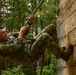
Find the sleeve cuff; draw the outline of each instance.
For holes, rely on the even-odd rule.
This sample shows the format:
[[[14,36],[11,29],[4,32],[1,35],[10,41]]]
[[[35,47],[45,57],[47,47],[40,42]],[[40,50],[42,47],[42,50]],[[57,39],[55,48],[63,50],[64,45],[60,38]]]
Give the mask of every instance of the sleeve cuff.
[[[18,44],[22,44],[23,40],[23,39],[18,38],[16,39]]]

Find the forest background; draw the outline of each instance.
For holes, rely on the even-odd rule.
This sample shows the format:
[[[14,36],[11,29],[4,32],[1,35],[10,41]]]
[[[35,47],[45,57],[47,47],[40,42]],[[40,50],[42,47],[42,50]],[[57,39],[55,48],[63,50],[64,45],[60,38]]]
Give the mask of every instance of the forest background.
[[[42,0],[0,0],[0,26],[2,26],[6,28],[7,32],[14,32],[19,31],[22,26],[27,22],[28,18],[28,17],[35,9],[40,2]],[[30,32],[28,33],[28,37],[34,37],[45,27],[50,24],[52,24],[56,25],[57,13],[57,0],[45,0],[45,1],[42,5],[38,10],[35,15],[35,18],[32,25],[31,26]],[[23,64],[15,63],[15,62],[10,60],[7,58],[0,56],[0,75],[40,75],[41,66],[42,62],[42,58],[38,61],[37,62],[37,63],[30,65],[32,64]],[[43,71],[43,75],[56,75],[56,59],[54,55],[50,52],[47,50],[46,50],[44,58],[44,64]]]

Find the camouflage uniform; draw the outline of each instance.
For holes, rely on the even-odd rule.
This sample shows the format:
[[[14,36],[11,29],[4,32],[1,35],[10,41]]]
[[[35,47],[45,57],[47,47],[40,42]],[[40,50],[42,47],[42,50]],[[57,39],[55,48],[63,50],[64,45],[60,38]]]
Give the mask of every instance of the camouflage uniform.
[[[25,40],[13,37],[12,39],[12,37],[10,38],[5,42],[1,42],[0,45],[0,54],[4,56],[6,56],[14,60],[15,61],[24,62],[25,63],[29,63],[35,61],[37,61],[42,55],[46,48],[48,48],[57,58],[60,57],[60,56],[63,52],[63,50],[59,47],[57,43],[54,42],[55,40],[57,42],[56,31],[55,33],[56,30],[54,25],[49,25],[41,31],[36,37],[36,39],[33,43],[30,39],[30,42],[29,39],[27,43],[26,41],[28,40],[24,39]]]
[[[58,43],[56,31],[56,26],[54,25],[49,25],[41,31],[36,37],[36,40],[33,44],[30,50],[31,50],[29,54],[29,55],[33,61],[36,60],[37,61],[42,55],[46,48],[52,52],[56,57],[57,58],[61,57],[61,56],[64,51],[64,49],[60,48],[58,45]]]

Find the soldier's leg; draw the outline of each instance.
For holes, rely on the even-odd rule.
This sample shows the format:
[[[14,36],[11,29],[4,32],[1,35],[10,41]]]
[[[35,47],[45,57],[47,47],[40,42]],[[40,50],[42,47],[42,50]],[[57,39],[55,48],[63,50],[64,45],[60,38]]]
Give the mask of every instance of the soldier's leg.
[[[35,37],[37,38],[43,33],[48,33],[50,36],[55,35],[56,31],[56,26],[52,24],[51,24],[47,26]],[[55,32],[55,33],[54,34],[54,32]]]
[[[51,24],[52,25],[49,25],[42,30],[37,36],[36,38],[38,38],[41,34],[46,32],[47,33],[51,36],[52,36],[55,42],[57,43],[58,41],[56,31],[56,26]],[[68,46],[65,52],[62,53],[61,58],[65,60],[66,61],[68,61],[70,57],[71,54],[72,56],[73,52],[73,45],[68,45]]]
[[[63,50],[58,46],[59,45],[55,43],[53,39],[49,34],[45,33],[42,34],[38,37],[34,43],[31,48],[31,50],[29,54],[29,55],[33,61],[37,61],[39,58],[40,60],[40,57],[42,56],[43,50],[44,52],[47,47],[57,58],[60,57],[64,50]]]

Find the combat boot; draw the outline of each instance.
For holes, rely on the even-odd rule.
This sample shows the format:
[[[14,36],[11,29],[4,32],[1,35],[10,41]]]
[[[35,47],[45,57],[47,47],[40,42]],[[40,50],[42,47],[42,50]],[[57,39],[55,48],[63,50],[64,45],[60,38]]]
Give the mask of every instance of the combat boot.
[[[72,44],[70,45],[69,45],[67,49],[65,49],[67,50],[63,52],[61,56],[61,58],[67,62],[70,58],[70,57],[73,53],[74,48]]]

